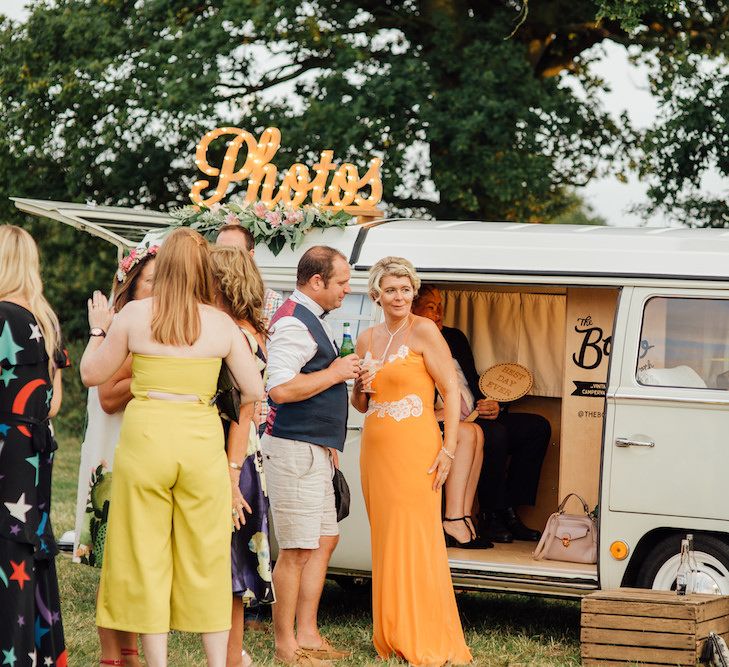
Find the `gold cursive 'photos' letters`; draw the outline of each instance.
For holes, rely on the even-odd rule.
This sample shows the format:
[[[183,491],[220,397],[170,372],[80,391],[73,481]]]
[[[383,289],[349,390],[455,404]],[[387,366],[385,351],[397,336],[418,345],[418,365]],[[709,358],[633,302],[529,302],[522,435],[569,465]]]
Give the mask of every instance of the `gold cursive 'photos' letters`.
[[[381,159],[373,158],[366,173],[360,178],[357,167],[350,163],[343,163],[337,169],[332,162],[333,150],[322,151],[320,161],[312,166],[316,174],[312,180],[308,167],[299,163],[293,164],[286,173],[278,190],[274,192],[279,171],[271,161],[280,147],[281,133],[277,128],[266,128],[257,141],[251,133],[235,127],[221,127],[206,133],[197,146],[195,163],[204,174],[219,178],[210,198],[204,199],[202,192],[211,186],[209,180],[198,180],[193,184],[190,195],[194,203],[209,206],[218,202],[226,196],[229,184],[248,179],[248,185],[244,199],[248,202],[259,201],[271,206],[279,202],[297,207],[302,205],[309,194],[311,203],[326,209],[343,210],[352,214],[363,214],[374,211],[382,196],[382,184],[380,174]],[[210,165],[207,159],[208,147],[213,140],[224,135],[235,135],[228,143],[222,166],[218,168]],[[238,154],[244,143],[247,149],[246,159],[242,167],[234,172]],[[363,197],[359,193],[365,186],[371,190],[369,196]],[[328,186],[329,174],[333,171],[331,182]]]

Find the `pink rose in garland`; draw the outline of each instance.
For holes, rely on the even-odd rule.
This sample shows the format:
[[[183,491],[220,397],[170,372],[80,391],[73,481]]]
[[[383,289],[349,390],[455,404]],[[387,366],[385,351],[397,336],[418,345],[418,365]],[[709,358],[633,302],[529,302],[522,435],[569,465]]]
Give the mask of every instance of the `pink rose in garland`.
[[[280,212],[276,211],[270,211],[265,214],[265,220],[269,223],[272,228],[276,228],[280,226],[282,222],[282,217]]]
[[[230,212],[226,215],[225,220],[225,224],[230,225],[240,224],[240,222],[237,216],[232,212]]]
[[[293,209],[287,209],[284,216],[283,224],[288,225],[293,225],[298,224],[303,221],[304,214],[301,210]]]
[[[257,202],[253,207],[253,211],[256,216],[262,219],[266,217],[268,210],[267,206],[262,202]]]

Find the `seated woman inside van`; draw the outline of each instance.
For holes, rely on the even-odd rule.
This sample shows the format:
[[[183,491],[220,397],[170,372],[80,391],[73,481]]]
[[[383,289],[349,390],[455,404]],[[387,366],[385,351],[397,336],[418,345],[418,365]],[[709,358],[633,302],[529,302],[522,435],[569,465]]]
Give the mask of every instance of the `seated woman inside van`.
[[[521,505],[534,505],[543,461],[551,434],[550,423],[540,415],[525,413],[508,413],[497,402],[483,398],[478,388],[478,375],[468,340],[460,330],[443,326],[443,307],[439,288],[423,283],[413,304],[412,312],[435,321],[448,344],[455,361],[464,405],[462,411],[467,416],[475,406],[479,409],[479,417],[473,424],[482,434],[482,445],[485,464],[479,472],[478,492],[479,504],[479,532],[484,540],[508,544],[514,540],[538,541],[541,533],[524,525],[514,509]],[[464,510],[469,514],[473,496],[468,500],[469,485],[452,490],[454,494],[464,496]],[[446,499],[449,491],[448,483],[458,482],[453,470],[446,486]],[[461,449],[461,430],[459,430],[459,445],[457,452]],[[446,518],[451,516],[446,504]]]

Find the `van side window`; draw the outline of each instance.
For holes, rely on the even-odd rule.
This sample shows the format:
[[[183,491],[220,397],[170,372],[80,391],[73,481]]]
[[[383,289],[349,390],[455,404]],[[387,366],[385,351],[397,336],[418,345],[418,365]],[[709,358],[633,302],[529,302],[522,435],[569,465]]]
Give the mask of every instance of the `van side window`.
[[[664,386],[706,389],[729,389],[729,300],[706,298],[654,297],[647,301],[644,309],[640,345],[637,356],[636,379],[641,384],[651,386]]]
[[[341,307],[333,312],[327,317],[327,321],[332,330],[334,338],[338,343],[341,342],[343,331],[343,322],[350,322],[352,336],[355,343],[359,334],[371,325],[372,302],[367,294],[357,293],[351,293],[346,295]],[[293,290],[282,290],[283,298],[285,299],[292,295]]]

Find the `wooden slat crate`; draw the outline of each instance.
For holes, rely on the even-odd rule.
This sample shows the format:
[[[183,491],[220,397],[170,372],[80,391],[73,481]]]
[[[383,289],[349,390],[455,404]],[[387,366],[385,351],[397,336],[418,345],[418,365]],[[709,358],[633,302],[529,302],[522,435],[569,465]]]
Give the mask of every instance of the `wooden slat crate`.
[[[614,591],[601,591],[586,596],[582,601],[581,632],[582,665],[602,667],[625,665],[657,666],[696,665],[706,638],[712,630],[729,641],[729,596],[698,595],[678,596],[675,592],[637,589],[621,589]]]

